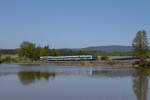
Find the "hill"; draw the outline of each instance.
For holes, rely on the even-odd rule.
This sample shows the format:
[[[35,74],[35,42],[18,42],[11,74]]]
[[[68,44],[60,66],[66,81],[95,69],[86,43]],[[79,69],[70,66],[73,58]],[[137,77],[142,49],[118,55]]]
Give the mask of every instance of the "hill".
[[[81,49],[86,50],[90,50],[99,51],[112,52],[130,52],[132,50],[132,46],[122,46],[116,45],[112,45],[110,46],[94,46],[83,48]]]

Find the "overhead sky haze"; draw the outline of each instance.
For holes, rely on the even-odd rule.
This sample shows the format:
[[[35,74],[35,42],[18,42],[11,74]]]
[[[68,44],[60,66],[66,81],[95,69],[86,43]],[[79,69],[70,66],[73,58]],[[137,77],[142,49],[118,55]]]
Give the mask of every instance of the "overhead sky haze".
[[[20,43],[23,41],[29,41],[37,44],[38,45],[50,45],[51,48],[81,48],[89,46],[113,45],[131,45],[132,41],[135,36],[137,31],[145,29],[150,36],[150,0],[0,0],[0,48],[18,48]]]

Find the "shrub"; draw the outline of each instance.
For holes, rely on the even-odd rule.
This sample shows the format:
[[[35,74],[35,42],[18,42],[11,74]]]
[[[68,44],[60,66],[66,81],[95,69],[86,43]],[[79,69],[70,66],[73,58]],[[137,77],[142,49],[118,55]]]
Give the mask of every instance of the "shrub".
[[[15,59],[15,62],[26,63],[32,62],[32,60],[28,58],[23,57],[19,57]]]
[[[140,62],[139,65],[139,66],[145,68],[150,68],[150,61],[148,60],[145,61],[145,62],[141,64]]]
[[[9,56],[7,56],[1,60],[3,61],[1,62],[8,63],[13,62],[15,60]]]
[[[93,55],[93,60],[98,60],[98,56],[97,55]]]
[[[112,65],[116,64],[116,62],[111,60],[109,60],[108,59],[107,64]]]
[[[103,56],[102,55],[101,60],[109,60],[108,56]]]
[[[1,53],[0,55],[0,64],[1,62]]]

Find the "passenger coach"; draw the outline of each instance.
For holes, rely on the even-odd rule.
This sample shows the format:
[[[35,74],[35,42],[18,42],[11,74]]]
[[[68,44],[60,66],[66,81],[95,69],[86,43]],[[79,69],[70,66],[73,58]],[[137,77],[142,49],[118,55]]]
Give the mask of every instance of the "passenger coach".
[[[77,56],[48,56],[40,57],[40,60],[55,61],[74,61],[87,60],[93,60],[93,56],[91,55],[79,55]]]

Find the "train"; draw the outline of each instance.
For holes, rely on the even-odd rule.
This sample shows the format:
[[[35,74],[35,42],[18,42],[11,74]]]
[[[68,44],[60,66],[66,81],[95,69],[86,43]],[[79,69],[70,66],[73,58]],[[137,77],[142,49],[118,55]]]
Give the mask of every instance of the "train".
[[[91,55],[77,55],[75,56],[46,56],[40,57],[41,62],[42,61],[44,60],[51,61],[82,61],[93,60],[93,56]]]

